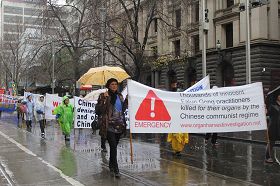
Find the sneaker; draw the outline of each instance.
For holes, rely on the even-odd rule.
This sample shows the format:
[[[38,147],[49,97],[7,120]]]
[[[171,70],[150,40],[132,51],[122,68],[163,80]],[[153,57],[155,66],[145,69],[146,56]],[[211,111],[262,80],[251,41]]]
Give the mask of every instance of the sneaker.
[[[269,159],[265,159],[265,163],[273,163],[274,162],[272,158],[267,158]]]
[[[70,141],[70,136],[65,136],[65,141]]]
[[[41,136],[44,140],[45,138],[45,134],[43,133],[42,132]]]

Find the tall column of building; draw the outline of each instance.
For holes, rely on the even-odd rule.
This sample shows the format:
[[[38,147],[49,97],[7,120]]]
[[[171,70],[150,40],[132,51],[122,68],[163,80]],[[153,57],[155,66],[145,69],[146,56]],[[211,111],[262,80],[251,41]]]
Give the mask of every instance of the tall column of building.
[[[209,21],[209,28],[207,36],[207,41],[208,39],[207,45],[208,43],[207,48],[215,48],[216,45],[215,28],[214,22],[212,21],[214,17],[215,9],[215,5],[213,1],[207,1],[206,6],[206,7],[209,11],[208,15]]]
[[[268,26],[267,22],[268,18],[267,17],[267,5],[265,5],[260,7],[251,9],[251,30],[252,30],[251,34],[251,38],[252,40],[257,39],[268,39]]]
[[[270,4],[268,14],[268,21],[269,39],[274,40],[280,40],[280,35],[279,30],[280,32],[280,28],[279,23],[280,25],[279,16],[279,10],[280,6],[278,1],[277,0],[273,0],[269,2],[271,3]]]

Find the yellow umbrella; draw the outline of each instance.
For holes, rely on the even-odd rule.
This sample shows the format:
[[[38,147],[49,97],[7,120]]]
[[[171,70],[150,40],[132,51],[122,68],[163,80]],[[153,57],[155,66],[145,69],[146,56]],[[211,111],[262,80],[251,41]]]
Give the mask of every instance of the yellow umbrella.
[[[105,85],[108,79],[113,78],[117,79],[119,83],[126,79],[130,77],[126,72],[126,71],[119,67],[101,66],[103,67],[98,67],[89,69],[89,71],[82,76],[78,81],[79,82],[83,84],[98,85]]]

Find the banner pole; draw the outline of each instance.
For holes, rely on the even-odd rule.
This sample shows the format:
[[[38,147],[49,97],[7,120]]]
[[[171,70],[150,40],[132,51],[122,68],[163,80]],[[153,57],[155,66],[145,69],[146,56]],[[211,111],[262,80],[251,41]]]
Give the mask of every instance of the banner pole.
[[[133,164],[133,152],[132,139],[132,134],[130,130],[130,152],[131,160],[131,164]]]

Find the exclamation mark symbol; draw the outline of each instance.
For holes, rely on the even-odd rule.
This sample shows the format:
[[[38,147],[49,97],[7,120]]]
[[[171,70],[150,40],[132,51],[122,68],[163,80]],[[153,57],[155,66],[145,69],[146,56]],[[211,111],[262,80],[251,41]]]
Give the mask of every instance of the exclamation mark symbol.
[[[155,111],[154,113],[155,103],[155,99],[153,96],[151,99],[151,111],[150,115],[153,119],[155,116]]]

